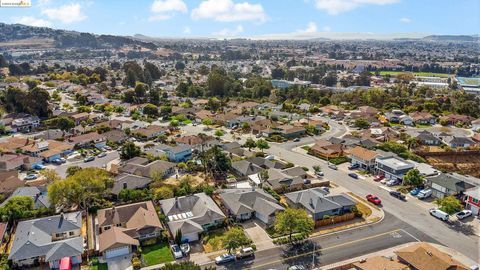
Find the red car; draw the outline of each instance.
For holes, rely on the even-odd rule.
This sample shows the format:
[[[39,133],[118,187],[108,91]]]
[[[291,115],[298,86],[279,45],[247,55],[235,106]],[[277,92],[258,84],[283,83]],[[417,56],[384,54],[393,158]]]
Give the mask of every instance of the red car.
[[[375,176],[374,176],[373,180],[377,182],[382,180],[382,178],[383,180],[385,176],[383,175],[377,175]]]
[[[381,200],[376,196],[370,194],[366,196],[366,199],[370,202],[376,205],[380,205],[381,204]]]

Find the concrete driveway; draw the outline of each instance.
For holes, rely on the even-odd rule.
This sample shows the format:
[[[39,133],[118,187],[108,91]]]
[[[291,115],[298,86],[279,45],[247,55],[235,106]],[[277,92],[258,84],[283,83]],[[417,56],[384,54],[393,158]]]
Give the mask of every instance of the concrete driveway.
[[[263,250],[272,248],[276,245],[274,245],[272,240],[268,235],[264,229],[264,225],[262,224],[258,221],[254,220],[250,220],[243,223],[242,226],[243,226],[248,237],[253,240],[253,242],[256,246],[257,250]]]
[[[121,256],[105,260],[107,261],[107,265],[109,270],[133,270],[133,268],[131,264],[131,260],[132,256],[130,253],[129,255]]]

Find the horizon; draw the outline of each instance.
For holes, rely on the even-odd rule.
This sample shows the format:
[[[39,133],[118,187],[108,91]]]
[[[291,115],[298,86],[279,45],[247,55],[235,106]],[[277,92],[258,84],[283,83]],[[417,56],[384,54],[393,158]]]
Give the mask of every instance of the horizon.
[[[202,1],[182,0],[142,0],[134,3],[124,2],[112,9],[113,1],[69,1],[31,0],[31,7],[13,8],[0,8],[3,23],[43,27],[72,31],[123,36],[141,35],[159,39],[234,39],[241,38],[255,40],[303,40],[323,38],[338,40],[347,39],[375,39],[384,40],[410,38],[420,38],[431,35],[463,35],[474,36],[478,35],[479,18],[474,13],[480,9],[480,2],[471,0],[455,1],[423,1],[419,3],[408,0],[306,0],[298,2],[291,0],[273,3],[269,1],[257,0],[236,1],[230,0],[206,0]]]

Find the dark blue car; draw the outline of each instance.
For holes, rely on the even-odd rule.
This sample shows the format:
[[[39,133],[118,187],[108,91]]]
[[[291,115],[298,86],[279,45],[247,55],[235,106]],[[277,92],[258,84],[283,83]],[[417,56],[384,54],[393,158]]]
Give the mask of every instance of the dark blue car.
[[[356,179],[358,179],[358,175],[354,173],[349,173],[348,175],[353,178]]]

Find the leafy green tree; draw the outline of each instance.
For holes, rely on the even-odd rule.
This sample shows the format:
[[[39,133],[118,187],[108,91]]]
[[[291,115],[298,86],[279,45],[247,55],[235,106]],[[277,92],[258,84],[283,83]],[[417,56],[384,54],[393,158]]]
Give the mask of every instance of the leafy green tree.
[[[61,180],[61,178],[55,170],[51,169],[45,169],[41,171],[40,170],[40,175],[44,177],[47,183],[50,184],[56,181]]]
[[[146,104],[143,109],[143,113],[147,115],[152,118],[157,116],[158,114],[158,107],[156,105],[152,104],[148,103],[150,104]]]
[[[440,198],[435,200],[435,204],[437,204],[441,210],[449,214],[453,214],[462,210],[463,206],[461,202],[453,196],[448,196],[441,199]]]
[[[125,142],[122,147],[121,150],[120,155],[122,159],[130,159],[134,157],[140,156],[141,152],[141,149],[132,142]]]
[[[129,189],[122,189],[119,194],[118,197],[121,201],[126,202],[137,202],[146,200],[150,199],[150,197],[149,190]]]
[[[75,127],[75,123],[72,118],[66,117],[60,117],[58,118],[57,119],[57,125],[59,129],[64,131],[68,131],[73,128]]]
[[[174,194],[173,189],[167,186],[160,186],[162,187],[155,188],[153,191],[153,196],[155,200],[160,200],[172,198],[174,197]]]
[[[268,149],[269,147],[269,145],[267,141],[263,139],[259,139],[261,140],[257,140],[256,144],[257,148],[258,148],[263,152],[264,149]]]
[[[230,253],[240,247],[242,247],[250,243],[250,239],[247,238],[245,234],[243,229],[240,227],[232,227],[226,232],[222,241],[222,244],[223,248],[227,249],[229,254]]]
[[[23,196],[17,196],[8,200],[5,204],[0,207],[0,216],[1,220],[6,221],[11,221],[20,219],[28,217],[30,212],[34,209],[34,202],[31,197]]]
[[[424,180],[424,178],[420,173],[418,169],[412,169],[408,171],[404,177],[403,180],[404,185],[417,186],[419,186],[423,184]]]
[[[291,243],[292,241],[292,235],[295,233],[305,234],[309,234],[313,231],[314,227],[314,222],[312,218],[308,216],[307,212],[303,209],[287,208],[284,212],[277,212],[274,227],[277,232],[281,234],[288,235]]]
[[[217,137],[221,137],[225,134],[224,133],[222,130],[218,129],[215,131],[215,136]]]
[[[247,138],[247,140],[245,142],[244,147],[246,147],[250,150],[252,149],[250,148],[255,148],[256,146],[256,142],[251,138]]]
[[[208,118],[204,118],[202,121],[202,125],[203,124],[207,126],[209,126],[213,124],[213,121],[212,120]]]
[[[356,127],[357,127],[361,129],[365,129],[369,127],[370,126],[369,122],[365,119],[363,118],[360,118],[356,119],[354,123]]]
[[[67,177],[70,176],[74,175],[76,172],[82,169],[80,166],[69,166],[66,171],[67,175]]]

